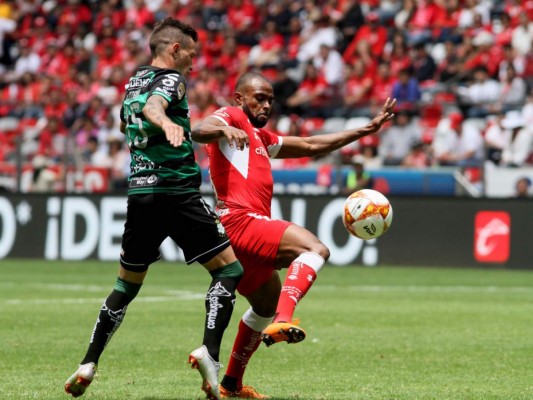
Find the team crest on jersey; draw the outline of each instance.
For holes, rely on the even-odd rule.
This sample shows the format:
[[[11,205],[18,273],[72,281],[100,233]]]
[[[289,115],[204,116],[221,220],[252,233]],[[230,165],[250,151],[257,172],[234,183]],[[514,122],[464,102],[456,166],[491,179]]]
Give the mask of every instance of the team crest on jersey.
[[[215,222],[216,222],[218,233],[220,237],[222,237],[226,236],[226,232],[222,224],[218,218],[216,218]]]
[[[177,89],[177,93],[178,99],[180,99],[181,100],[185,94],[185,86],[183,82],[180,82]]]

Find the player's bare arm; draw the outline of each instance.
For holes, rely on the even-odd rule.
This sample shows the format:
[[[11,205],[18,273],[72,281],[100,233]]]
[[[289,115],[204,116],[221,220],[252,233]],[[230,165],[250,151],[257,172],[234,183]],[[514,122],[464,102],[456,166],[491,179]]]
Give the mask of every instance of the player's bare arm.
[[[169,104],[162,96],[157,95],[153,95],[148,98],[145,106],[142,111],[144,115],[150,123],[161,128],[165,133],[167,139],[173,147],[178,147],[182,145],[184,138],[184,131],[183,127],[172,122],[166,115],[165,111]]]
[[[193,140],[199,143],[211,143],[220,140],[222,137],[227,139],[230,147],[236,146],[237,149],[242,150],[249,145],[249,138],[245,131],[225,124],[217,118],[212,117],[208,117],[193,127],[191,135]]]
[[[328,134],[321,135],[305,138],[289,136],[283,138],[283,144],[276,158],[292,158],[321,155],[329,153],[364,137],[379,131],[383,125],[394,117],[393,111],[397,100],[388,98],[384,104],[381,111],[365,126],[357,129]]]

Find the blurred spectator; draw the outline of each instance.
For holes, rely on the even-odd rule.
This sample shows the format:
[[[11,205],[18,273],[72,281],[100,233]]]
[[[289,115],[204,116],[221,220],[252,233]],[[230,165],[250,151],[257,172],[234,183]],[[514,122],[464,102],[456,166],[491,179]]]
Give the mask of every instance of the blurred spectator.
[[[46,124],[39,134],[38,139],[38,143],[37,154],[46,160],[46,164],[61,161],[66,148],[67,131],[63,126],[60,119],[57,117],[52,117],[47,120]]]
[[[426,144],[422,141],[418,141],[413,143],[410,150],[403,160],[401,166],[408,168],[422,169],[426,168],[431,165],[431,158]]]
[[[499,65],[498,72],[499,79],[502,80],[507,76],[507,71],[509,66],[512,66],[518,76],[522,76],[525,72],[526,56],[517,54],[516,50],[509,44],[502,45],[503,55],[502,60]]]
[[[514,28],[512,35],[512,44],[514,48],[518,54],[525,55],[530,52],[532,47],[533,37],[533,24],[526,13],[522,12],[519,17],[520,22],[518,26]]]
[[[442,166],[460,166],[464,167],[471,166],[479,166],[483,160],[484,152],[483,139],[478,129],[473,124],[463,124],[463,118],[461,114],[457,113],[453,113],[448,116],[449,125],[440,127],[436,132],[432,145],[433,154],[436,162]]]
[[[483,67],[477,67],[473,73],[473,81],[466,87],[459,87],[458,92],[463,107],[467,109],[467,113],[469,117],[485,117],[496,109],[495,105],[500,97],[501,88],[499,82],[489,77],[487,70]]]
[[[296,92],[287,99],[286,103],[292,113],[302,114],[302,110],[305,109],[308,115],[316,117],[326,118],[332,115],[335,108],[331,106],[331,99],[334,89],[327,82],[324,76],[320,74],[312,63],[308,63],[306,67],[304,79],[300,83]]]
[[[124,145],[124,138],[122,137],[112,136],[108,138],[108,152],[111,163],[110,166],[110,177],[111,189],[114,191],[125,191],[128,185],[128,176],[130,172],[130,157],[129,150]]]
[[[85,147],[81,152],[80,161],[85,165],[103,166],[105,164],[106,158],[105,154],[100,147],[98,138],[96,136],[92,136],[87,139]]]
[[[360,27],[352,41],[348,45],[345,51],[345,54],[354,54],[359,42],[364,41],[368,42],[370,49],[372,55],[377,58],[381,57],[387,40],[387,30],[384,26],[379,24],[379,17],[377,13],[372,11],[366,15],[366,23]]]
[[[382,60],[390,65],[391,72],[394,76],[400,71],[407,68],[411,67],[411,58],[409,54],[408,47],[406,43],[403,35],[399,32],[395,32],[393,36],[392,41],[385,47],[383,56]]]
[[[108,139],[112,137],[120,137],[125,138],[124,134],[120,130],[119,125],[116,123],[115,118],[112,113],[108,113],[105,118],[105,124],[98,127],[97,136],[97,141],[99,149],[103,154],[107,153],[108,149]]]
[[[394,20],[394,24],[398,30],[406,31],[408,23],[414,15],[416,8],[416,0],[404,0],[403,5],[399,12],[395,15]]]
[[[227,24],[232,27],[236,34],[237,40],[240,43],[252,46],[257,42],[255,37],[256,33],[260,26],[260,21],[257,7],[252,0],[227,0]]]
[[[203,7],[203,2],[199,1],[194,3],[199,3],[201,11],[203,9],[202,17],[203,15],[203,26],[208,30],[213,30],[220,31],[224,30],[227,25],[227,8],[225,0],[214,0]]]
[[[364,17],[360,0],[346,0],[340,3],[340,9],[338,14],[333,17],[337,27],[342,36],[342,40],[339,46],[339,50],[342,54],[364,22]]]
[[[153,15],[149,8],[146,5],[144,0],[133,0],[125,10],[125,21],[134,23],[137,28],[140,28],[146,25],[150,25],[154,23]]]
[[[413,122],[409,111],[405,109],[401,109],[396,112],[396,116],[391,125],[386,127],[382,131],[380,138],[380,145],[378,151],[380,156],[383,161],[383,165],[401,165],[413,148],[413,144],[421,142],[421,138],[422,134],[420,128]]]
[[[415,45],[424,44],[431,40],[432,34],[432,30],[436,25],[442,13],[445,12],[444,8],[439,5],[435,0],[416,0],[414,10],[407,22],[408,32],[407,30],[408,44]]]
[[[312,60],[313,64],[317,70],[327,83],[333,89],[332,97],[338,96],[340,92],[341,86],[344,82],[344,63],[340,53],[333,48],[323,43],[320,47],[319,52]]]
[[[526,126],[526,122],[520,111],[510,111],[505,114],[505,117],[502,121],[502,126],[506,131],[506,140],[505,147],[503,148],[501,165],[513,167],[522,167],[532,151],[533,138],[532,131]]]
[[[387,63],[380,63],[377,69],[377,73],[373,83],[371,96],[372,100],[372,107],[374,108],[378,107],[385,102],[388,97],[391,97],[392,93],[393,86],[395,81],[395,77],[391,74],[390,65]],[[375,113],[372,110],[371,114]]]
[[[290,106],[287,105],[287,100],[297,91],[298,87],[298,83],[288,75],[287,70],[280,65],[276,70],[277,72],[273,81],[273,87],[275,99],[276,99],[273,105],[273,109],[275,113],[280,114],[290,114]]]
[[[57,169],[53,168],[53,164],[46,156],[38,155],[32,159],[32,164],[33,170],[32,183],[30,189],[31,192],[55,192],[56,186],[60,179],[60,175]]]
[[[493,45],[494,43],[494,37],[491,32],[483,30],[474,36],[471,42],[473,47],[466,55],[466,58],[464,64],[464,69],[467,71],[474,70],[478,68],[485,68],[490,77],[494,77],[497,73],[499,64],[503,58],[503,52],[501,48]]]
[[[85,117],[77,121],[73,127],[74,132],[75,144],[79,151],[83,151],[90,137],[97,137],[98,133],[98,129],[95,123],[91,117]]]
[[[374,135],[370,135],[362,138],[358,141],[359,147],[359,154],[363,156],[363,163],[366,169],[375,169],[379,168],[383,165],[382,160],[379,154],[378,149],[380,141],[378,136]]]
[[[530,198],[532,194],[531,193],[532,180],[528,177],[521,177],[516,181],[515,188],[515,198]]]
[[[267,21],[264,26],[263,30],[259,36],[259,43],[251,48],[249,55],[249,65],[259,68],[264,67],[272,67],[280,62],[284,45],[284,38],[278,31],[274,21]]]
[[[500,165],[503,150],[506,144],[507,139],[505,129],[502,125],[502,121],[504,118],[504,112],[499,112],[501,113],[496,114],[495,118],[489,122],[489,123],[484,136],[484,140],[486,149],[486,157],[488,161],[490,161],[496,165]]]
[[[305,63],[309,61],[319,53],[321,44],[323,44],[333,48],[337,45],[338,32],[334,26],[331,23],[329,16],[322,14],[319,8],[315,8],[309,16],[309,20],[312,22],[308,27],[304,27],[300,33],[300,44],[297,58],[300,63]]]
[[[499,101],[501,109],[505,112],[511,110],[519,109],[524,103],[526,98],[527,88],[526,83],[523,78],[517,75],[513,65],[511,64],[507,66],[506,72],[502,77],[500,84],[501,88],[500,97],[500,101]]]
[[[352,169],[348,171],[342,192],[343,194],[348,195],[358,190],[367,188],[370,189],[373,187],[373,180],[370,173],[365,170],[365,157],[361,155],[357,155],[352,158]]]
[[[409,107],[411,109],[416,109],[417,103],[421,97],[421,93],[420,89],[419,84],[416,78],[412,77],[408,69],[404,69],[398,73],[398,80],[393,84],[392,91],[392,97],[396,98],[399,106]]]
[[[428,80],[433,80],[437,69],[435,62],[432,56],[428,53],[424,44],[417,44],[414,48],[411,54],[411,63],[413,75],[416,80],[421,83]]]
[[[447,83],[453,81],[458,81],[461,76],[460,57],[458,54],[458,50],[452,41],[446,41],[444,44],[444,49],[445,53],[444,56],[437,66],[436,76],[440,82]]]
[[[363,62],[360,60],[356,60],[353,65],[346,64],[345,67],[347,75],[346,82],[344,86],[343,101],[343,106],[335,114],[339,116],[351,117],[366,116],[371,114],[370,108],[371,94],[373,83],[372,76],[366,73]]]
[[[39,56],[31,47],[28,39],[25,38],[19,41],[19,45],[20,53],[15,62],[13,79],[18,79],[24,74],[28,72],[32,73],[36,73],[40,68],[41,60]]]

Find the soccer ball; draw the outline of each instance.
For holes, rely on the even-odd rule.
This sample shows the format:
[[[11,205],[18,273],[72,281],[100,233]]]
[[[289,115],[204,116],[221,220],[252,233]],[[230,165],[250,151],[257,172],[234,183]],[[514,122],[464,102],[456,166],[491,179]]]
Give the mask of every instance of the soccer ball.
[[[377,191],[370,189],[362,189],[351,194],[346,200],[344,205],[343,220],[344,225],[350,234],[364,240],[368,240],[376,238],[384,234],[389,228],[391,224],[393,215],[393,211],[389,201],[384,195]]]

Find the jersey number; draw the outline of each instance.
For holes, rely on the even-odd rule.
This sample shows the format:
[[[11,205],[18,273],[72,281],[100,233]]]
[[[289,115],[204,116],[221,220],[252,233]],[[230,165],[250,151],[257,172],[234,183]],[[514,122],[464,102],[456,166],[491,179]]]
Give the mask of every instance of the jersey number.
[[[125,111],[128,121],[128,125],[134,125],[138,126],[141,137],[137,136],[129,143],[131,149],[132,146],[136,148],[143,149],[147,147],[148,141],[148,135],[144,129],[142,121],[140,118],[138,118],[136,113],[140,111],[139,103],[136,102],[125,106]]]

